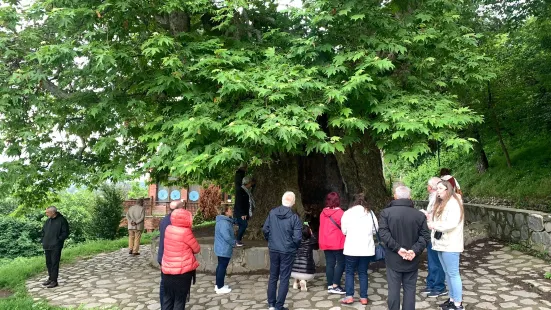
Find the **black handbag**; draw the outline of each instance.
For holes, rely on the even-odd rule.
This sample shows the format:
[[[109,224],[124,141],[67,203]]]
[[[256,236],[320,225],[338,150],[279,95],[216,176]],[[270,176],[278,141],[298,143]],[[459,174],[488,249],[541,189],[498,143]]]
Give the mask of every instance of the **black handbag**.
[[[385,249],[382,243],[381,242],[377,227],[376,226],[374,220],[375,215],[374,215],[373,211],[371,211],[373,224],[374,230],[375,228],[378,243],[375,248],[375,255],[373,261],[381,261],[385,259]]]

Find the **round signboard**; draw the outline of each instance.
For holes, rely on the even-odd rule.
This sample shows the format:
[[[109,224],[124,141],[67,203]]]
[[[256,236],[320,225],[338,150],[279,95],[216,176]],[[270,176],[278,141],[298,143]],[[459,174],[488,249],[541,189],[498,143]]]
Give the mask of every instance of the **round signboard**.
[[[178,190],[173,190],[172,192],[171,190],[170,196],[171,200],[179,200],[181,196],[180,191]]]
[[[197,201],[199,198],[199,193],[196,191],[191,191],[189,194],[189,199],[192,201]]]
[[[158,199],[161,200],[166,200],[168,197],[168,192],[164,189],[163,189],[158,192]]]

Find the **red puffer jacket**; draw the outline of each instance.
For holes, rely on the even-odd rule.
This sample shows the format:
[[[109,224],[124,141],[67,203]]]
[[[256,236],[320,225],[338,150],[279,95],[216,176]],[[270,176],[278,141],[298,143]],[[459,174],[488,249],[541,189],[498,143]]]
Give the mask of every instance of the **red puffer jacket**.
[[[172,212],[171,217],[171,224],[166,229],[164,237],[164,253],[162,259],[162,272],[165,274],[174,275],[183,274],[195,270],[199,265],[194,255],[200,252],[200,246],[194,236],[191,229],[192,223],[192,216],[189,211],[182,209],[177,209]]]

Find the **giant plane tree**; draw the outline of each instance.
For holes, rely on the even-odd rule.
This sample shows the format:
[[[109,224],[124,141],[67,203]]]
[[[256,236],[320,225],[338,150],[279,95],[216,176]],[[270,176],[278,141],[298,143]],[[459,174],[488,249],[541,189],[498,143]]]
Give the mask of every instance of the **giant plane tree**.
[[[1,165],[1,183],[30,205],[52,191],[72,183],[93,184],[128,177],[128,170],[138,175],[149,171],[153,179],[161,182],[171,176],[184,183],[208,180],[224,183],[240,163],[247,162],[257,178],[257,211],[252,224],[258,226],[270,208],[278,204],[285,189],[298,192],[297,211],[303,213],[305,207],[320,205],[327,191],[340,191],[345,204],[356,193],[363,192],[375,209],[383,206],[387,199],[382,169],[382,155],[388,160],[399,157],[413,160],[432,151],[436,143],[446,147],[469,149],[472,142],[458,133],[464,128],[483,119],[455,99],[454,88],[483,86],[492,75],[483,66],[487,59],[477,51],[478,35],[467,25],[478,7],[469,1],[443,0],[408,1],[404,0],[306,0],[290,9],[278,1],[216,0],[35,0],[29,8],[13,1],[0,9],[0,147],[9,160]]]

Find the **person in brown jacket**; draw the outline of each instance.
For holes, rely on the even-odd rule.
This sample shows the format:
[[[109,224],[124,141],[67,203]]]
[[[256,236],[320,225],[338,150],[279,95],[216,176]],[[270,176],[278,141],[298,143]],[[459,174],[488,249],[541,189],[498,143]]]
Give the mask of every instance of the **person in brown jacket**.
[[[145,210],[143,206],[143,199],[139,198],[136,205],[130,207],[126,215],[127,220],[128,224],[129,242],[129,254],[136,256],[140,255],[139,250],[141,235],[143,230],[144,230]]]

